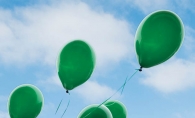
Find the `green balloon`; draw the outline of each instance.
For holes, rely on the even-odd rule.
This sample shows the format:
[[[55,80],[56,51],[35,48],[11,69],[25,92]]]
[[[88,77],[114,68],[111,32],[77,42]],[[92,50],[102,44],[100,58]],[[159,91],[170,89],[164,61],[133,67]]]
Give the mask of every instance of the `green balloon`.
[[[36,118],[39,114],[42,108],[44,100],[43,101],[43,96],[41,92],[38,88],[33,85],[28,84],[24,84],[15,88],[12,92],[9,98],[8,105],[9,113],[11,118]]]
[[[124,104],[116,100],[110,100],[105,103],[103,104],[111,111],[113,118],[127,118],[127,112],[126,108]]]
[[[90,105],[86,107],[79,113],[78,118],[113,118],[111,113],[109,109],[105,106],[103,105],[99,106],[98,104],[92,104],[94,105]]]
[[[90,77],[93,71],[95,64],[95,57],[94,53],[92,49],[86,42],[79,40],[75,40],[65,45],[61,51],[58,58],[57,67],[58,71],[58,75],[64,88],[67,90],[71,90],[87,81]]]
[[[180,18],[174,13],[170,11],[157,11],[146,16],[140,24],[136,32],[135,41],[136,39],[135,44],[137,56],[139,63],[141,67],[148,68],[159,64],[164,62],[173,56],[179,48],[180,47],[183,40],[184,34],[184,27],[182,22]]]

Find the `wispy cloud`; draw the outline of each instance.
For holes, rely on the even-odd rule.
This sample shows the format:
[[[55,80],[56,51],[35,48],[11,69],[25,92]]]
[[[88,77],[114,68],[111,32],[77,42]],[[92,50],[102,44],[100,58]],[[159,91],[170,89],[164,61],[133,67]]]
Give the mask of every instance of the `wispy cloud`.
[[[185,26],[185,36],[183,44],[184,50],[186,52],[184,52],[187,56],[188,54],[188,57],[192,58],[195,56],[191,56],[195,54],[194,51],[195,40],[194,42],[195,34],[195,29],[193,29],[193,28],[189,26]]]
[[[173,116],[175,118],[183,118],[181,114],[179,113],[174,113]]]
[[[8,113],[6,112],[0,111],[0,118],[10,118]]]
[[[172,1],[166,0],[125,0],[131,5],[133,6],[131,7],[136,7],[140,9],[143,13],[147,14],[154,11],[158,10],[167,9],[173,7],[174,7],[172,3]]]
[[[172,116],[174,118],[194,118],[195,116],[194,108],[193,110],[188,110],[190,109],[187,110],[186,108],[186,110],[178,112],[173,113]]]
[[[46,104],[45,102],[41,112],[40,113],[38,117],[43,118],[50,116],[51,117],[56,117],[54,113],[55,113],[56,107],[54,103],[48,102]],[[49,115],[48,116],[48,114],[49,114]]]
[[[195,6],[195,1],[193,0],[175,0],[175,1],[180,8],[183,8],[191,11],[195,13],[194,4]]]
[[[145,78],[146,79],[141,79],[141,83],[146,84],[144,85],[150,86],[156,89],[161,92],[166,93],[176,92],[191,88],[195,86],[195,75],[194,71],[195,67],[195,63],[190,61],[179,59],[173,59],[172,61],[165,64],[162,64],[160,65],[147,70],[147,69],[144,70]]]
[[[6,96],[0,95],[0,102],[4,102],[7,101],[8,97],[9,96]]]
[[[193,40],[195,36],[194,34],[195,30],[192,28],[188,26],[185,26],[185,36],[181,49],[179,50],[180,54],[185,55],[185,59],[183,59],[176,57],[171,58],[169,61],[159,65],[150,69],[145,69],[145,79],[141,79],[141,82],[146,85],[149,86],[150,86],[162,92],[167,93],[175,92],[185,90],[195,86],[195,75],[193,71],[195,68],[195,61],[194,55],[195,55],[193,47],[195,44],[194,40]]]
[[[131,33],[131,25],[124,20],[120,20],[107,13],[100,11],[94,11],[88,7],[85,3],[79,2],[64,2],[62,1],[55,4],[47,5],[42,5],[22,7],[15,8],[14,10],[10,10],[0,9],[0,27],[1,31],[0,36],[0,57],[1,63],[23,65],[39,62],[43,64],[55,65],[57,55],[62,47],[68,42],[74,39],[82,39],[88,42],[94,49],[96,54],[97,60],[97,65],[102,66],[111,63],[120,61],[123,58],[127,56],[132,57],[133,53],[132,48],[133,50],[133,36]]]
[[[57,74],[53,74],[55,75],[49,77],[46,79],[41,79],[37,81],[37,84],[41,86],[47,91],[53,91],[58,90],[62,88],[63,88],[63,87]]]
[[[96,103],[103,102],[103,100],[105,100],[117,91],[104,84],[101,84],[96,81],[94,81],[88,80],[88,81],[81,85],[75,88],[72,92],[76,93],[77,94],[85,101],[89,103]],[[60,90],[64,90],[64,88],[62,88],[62,85],[57,75],[53,76],[52,77],[45,80],[38,81],[38,85],[39,84],[44,87],[47,91],[50,91],[57,90],[57,88],[61,87],[62,89]],[[112,97],[116,98],[119,98],[119,93],[118,93],[114,96]]]
[[[185,11],[183,10],[188,10],[194,13],[195,13],[194,7],[195,3],[195,1],[191,0],[126,0],[127,4],[128,4],[132,7],[138,8],[140,10],[144,13],[147,14],[157,10],[172,10],[178,12],[182,12],[185,14],[187,14],[183,12]]]
[[[74,92],[75,92],[80,95],[83,99],[84,100],[87,102],[92,103],[97,103],[102,102],[108,98],[117,91],[103,84],[99,84],[98,82],[94,81],[87,81],[87,82],[83,84],[83,85],[76,88]],[[114,97],[115,99],[119,98],[119,93],[117,93]]]

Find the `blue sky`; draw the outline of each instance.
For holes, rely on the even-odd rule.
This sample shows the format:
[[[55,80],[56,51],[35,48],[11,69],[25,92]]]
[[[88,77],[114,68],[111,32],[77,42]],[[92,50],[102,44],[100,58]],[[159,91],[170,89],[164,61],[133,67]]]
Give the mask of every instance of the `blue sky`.
[[[137,73],[126,86],[122,95],[117,94],[114,98],[123,102],[127,109],[128,113],[128,118],[195,118],[195,72],[195,55],[194,51],[195,47],[195,25],[194,21],[195,15],[195,2],[192,0],[126,0],[122,1],[118,0],[101,0],[97,1],[85,0],[57,0],[53,1],[39,0],[0,0],[0,118],[9,118],[7,107],[7,100],[12,90],[19,85],[28,83],[37,86],[42,92],[44,96],[45,102],[44,106],[38,118],[57,118],[61,116],[70,98],[70,105],[63,118],[76,118],[80,111],[86,106],[92,104],[99,104],[116,91],[123,83],[126,77],[134,73],[135,69],[139,68],[134,48],[134,36],[137,28],[142,19],[150,13],[157,10],[171,10],[180,16],[185,26],[185,35],[183,43],[178,52],[170,59],[164,63],[154,67],[145,69],[141,73]],[[70,91],[71,96],[67,95],[58,78],[56,67],[56,59],[60,50],[65,44],[75,39],[82,39],[88,42],[94,49],[96,56],[96,67],[90,79],[84,84]],[[55,111],[62,97],[63,102],[56,116]]]

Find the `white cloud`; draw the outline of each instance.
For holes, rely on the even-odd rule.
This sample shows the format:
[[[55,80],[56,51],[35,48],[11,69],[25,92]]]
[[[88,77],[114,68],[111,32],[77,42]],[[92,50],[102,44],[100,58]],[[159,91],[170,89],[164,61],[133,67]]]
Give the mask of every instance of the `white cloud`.
[[[117,91],[113,89],[108,86],[103,84],[99,84],[98,82],[89,80],[82,84],[82,85],[75,88],[72,92],[76,93],[77,94],[87,102],[91,103],[95,103],[102,102],[108,98],[109,97]],[[60,88],[58,87],[62,87],[62,85],[57,75],[55,75],[45,80],[41,80],[37,83],[44,87],[47,91],[52,91],[58,89]],[[112,97],[116,98],[119,98],[119,93],[117,93]],[[60,90],[64,90],[64,87],[63,89]]]
[[[195,86],[195,73],[192,71],[195,69],[195,65],[194,60],[195,60],[194,55],[195,55],[193,46],[194,46],[195,43],[194,40],[193,41],[195,34],[194,36],[195,31],[194,29],[188,26],[185,26],[185,30],[186,30],[185,34],[185,38],[182,45],[180,52],[181,53],[183,57],[181,58],[185,57],[186,59],[173,58],[169,61],[159,65],[150,69],[144,69],[143,73],[144,71],[145,78],[140,80],[142,83],[148,86],[150,86],[162,92],[167,93],[175,92],[185,90],[191,88]]]
[[[195,36],[195,29],[192,28],[188,26],[185,26],[185,38],[183,44],[183,45],[185,49],[185,54],[186,52],[189,56],[194,57],[192,55],[194,51],[194,47],[193,47],[195,44],[194,38]]]
[[[185,110],[178,112],[176,112],[172,114],[172,118],[194,118],[195,117],[195,113],[194,109],[190,109],[189,111],[189,109],[185,109]]]
[[[7,99],[8,101],[8,96],[0,95],[0,101],[1,107],[6,107]],[[0,110],[0,118],[9,118],[9,114],[6,112]]]
[[[117,91],[105,85],[97,83],[98,82],[92,81],[87,81],[87,82],[83,84],[83,85],[76,88],[75,88],[74,92],[75,92],[81,96],[86,102],[95,103],[97,103],[102,102],[108,98],[116,92]],[[115,99],[120,98],[118,97],[120,96],[118,92],[117,94],[113,96]]]
[[[10,118],[8,113],[6,112],[0,111],[0,118]]]
[[[175,113],[173,114],[174,118],[183,118],[181,114],[179,113]]]
[[[173,60],[167,63],[154,67],[150,69],[145,69],[143,70],[145,77],[144,79],[141,79],[141,83],[146,84],[144,85],[150,86],[164,93],[168,93],[181,91],[192,87],[195,87],[195,72],[194,74],[195,67],[195,63],[190,61],[179,59],[173,59]]]
[[[63,87],[57,74],[54,74],[54,75],[46,79],[41,79],[37,81],[37,84],[43,87],[45,88],[43,89],[47,89],[46,90],[51,92],[52,91],[53,91],[61,89],[63,90]]]
[[[40,62],[44,64],[54,65],[59,51],[66,43],[74,39],[83,39],[89,43],[94,49],[96,54],[97,60],[97,64],[100,66],[111,63],[120,61],[123,57],[130,57],[134,54],[133,49],[133,36],[130,30],[131,26],[125,21],[114,18],[112,15],[105,13],[101,11],[98,12],[91,9],[85,4],[81,2],[75,2],[57,1],[60,2],[50,5],[42,5],[22,7],[15,8],[14,10],[10,10],[0,9],[0,51],[0,57],[1,63],[22,65],[35,63],[36,62]]]
[[[55,117],[57,116],[53,113],[55,113],[54,110],[55,112],[57,105],[56,107],[54,103],[48,102],[49,103],[44,103],[44,105],[39,115],[38,114],[38,118],[45,118],[49,116],[51,117]],[[48,116],[48,114],[49,114],[49,115]]]
[[[97,103],[102,102],[108,98],[109,97],[117,91],[113,89],[108,86],[103,84],[99,84],[98,82],[89,80],[82,84],[82,85],[77,87],[72,91],[70,92],[73,92],[77,94],[87,102],[92,103]],[[42,80],[38,81],[38,84],[44,87],[47,91],[51,91],[59,89],[59,87],[61,87],[60,89],[63,90],[65,90],[64,89],[57,75],[55,75],[45,80]],[[119,98],[119,93],[117,93],[112,97],[115,98]]]

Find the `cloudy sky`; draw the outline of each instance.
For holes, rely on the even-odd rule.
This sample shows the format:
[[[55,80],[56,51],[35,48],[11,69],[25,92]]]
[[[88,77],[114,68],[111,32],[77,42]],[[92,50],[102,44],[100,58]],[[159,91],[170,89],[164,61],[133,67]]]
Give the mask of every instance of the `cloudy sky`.
[[[63,118],[76,118],[80,111],[86,106],[92,104],[99,104],[114,93],[123,83],[128,75],[132,75],[139,66],[136,57],[134,43],[134,38],[137,27],[144,17],[157,10],[170,10],[178,14],[184,23],[185,31],[185,36],[182,46],[176,54],[170,59],[164,63],[154,67],[145,69],[140,73],[139,71],[127,84],[122,95],[118,94],[112,98],[121,101],[126,106],[128,113],[128,118],[195,118],[195,60],[195,25],[194,21],[195,15],[195,0],[101,0],[97,1],[87,0],[0,0],[0,118],[9,118],[7,107],[8,98],[12,90],[19,85],[24,84],[32,84],[38,87],[42,92],[44,96],[45,102],[44,106],[38,118],[60,118],[67,105],[69,98],[71,103]],[[56,64],[56,59],[61,48],[70,41],[76,39],[82,39],[89,43],[94,49],[96,56],[96,67],[90,79],[84,84],[70,91],[70,97],[65,91],[61,84],[57,75]],[[57,115],[54,115],[61,98],[63,101]]]

